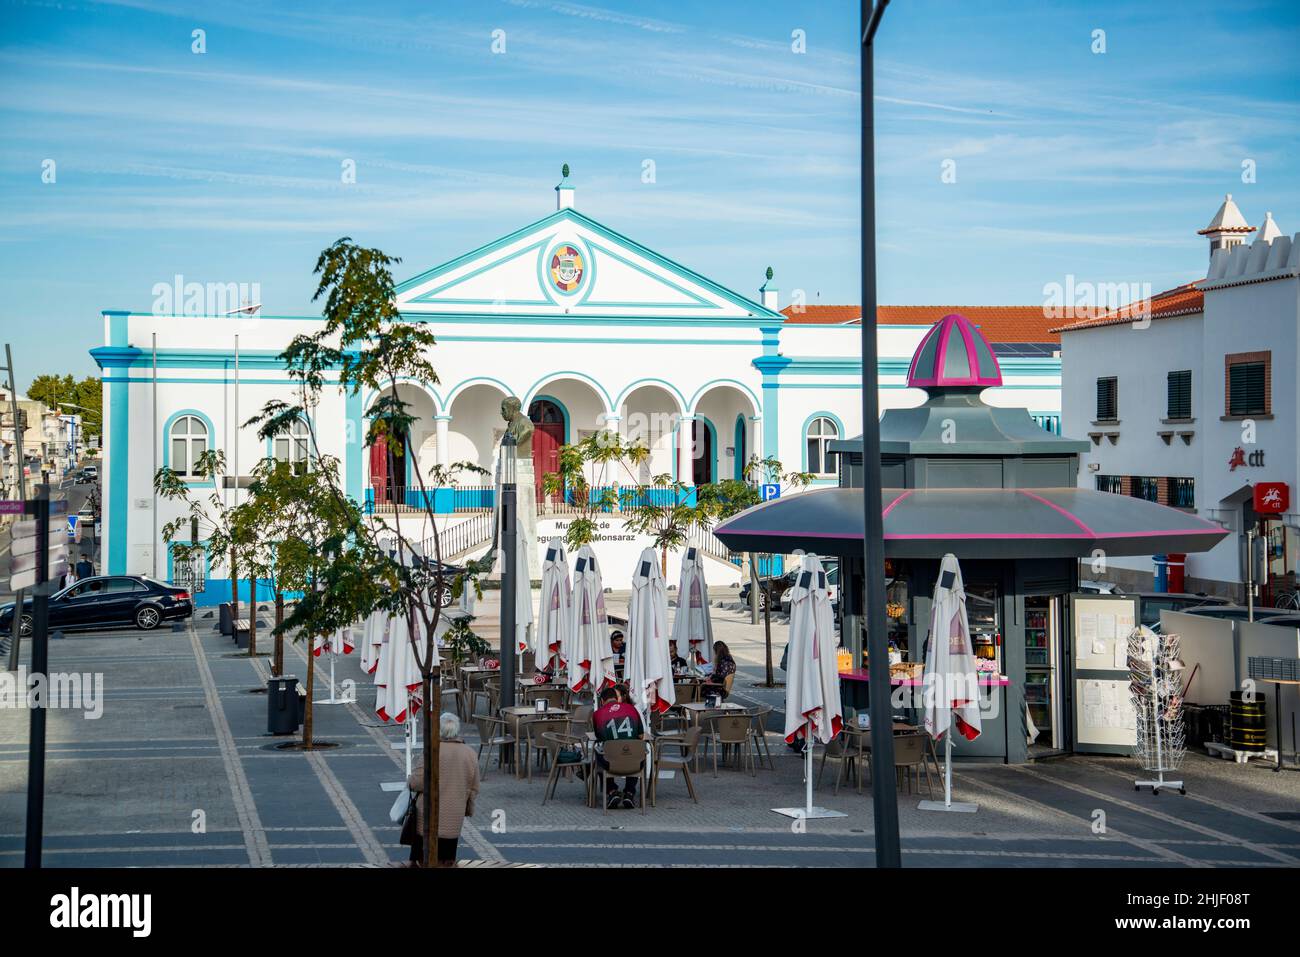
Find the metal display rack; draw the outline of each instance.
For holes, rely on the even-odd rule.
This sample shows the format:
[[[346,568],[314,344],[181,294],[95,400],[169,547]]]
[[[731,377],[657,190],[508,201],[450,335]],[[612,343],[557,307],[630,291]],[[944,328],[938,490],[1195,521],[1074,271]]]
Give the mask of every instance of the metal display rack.
[[[1147,786],[1157,796],[1162,788],[1177,788],[1181,794],[1187,794],[1183,780],[1166,779],[1165,774],[1177,772],[1181,766],[1185,752],[1182,687],[1184,665],[1179,656],[1179,636],[1175,634],[1158,635],[1141,626],[1128,637],[1128,662],[1130,670],[1130,686],[1136,718],[1136,741],[1134,752],[1141,768],[1156,775],[1154,779],[1135,780],[1135,791]]]

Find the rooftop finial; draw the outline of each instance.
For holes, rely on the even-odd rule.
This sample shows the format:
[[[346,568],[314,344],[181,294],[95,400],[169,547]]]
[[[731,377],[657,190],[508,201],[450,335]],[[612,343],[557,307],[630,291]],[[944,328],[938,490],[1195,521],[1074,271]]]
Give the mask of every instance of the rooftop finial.
[[[773,279],[774,273],[772,266],[768,266],[766,270],[766,279],[770,281]]]
[[[567,178],[570,174],[570,166],[565,162],[562,166],[562,177]]]

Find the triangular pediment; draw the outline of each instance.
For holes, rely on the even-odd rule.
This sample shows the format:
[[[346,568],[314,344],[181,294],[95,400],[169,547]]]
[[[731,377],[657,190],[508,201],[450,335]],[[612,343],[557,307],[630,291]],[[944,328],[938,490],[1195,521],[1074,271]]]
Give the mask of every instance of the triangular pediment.
[[[404,314],[580,316],[629,317],[783,318],[752,301],[632,241],[572,209],[562,209],[540,221],[397,285],[397,305]]]

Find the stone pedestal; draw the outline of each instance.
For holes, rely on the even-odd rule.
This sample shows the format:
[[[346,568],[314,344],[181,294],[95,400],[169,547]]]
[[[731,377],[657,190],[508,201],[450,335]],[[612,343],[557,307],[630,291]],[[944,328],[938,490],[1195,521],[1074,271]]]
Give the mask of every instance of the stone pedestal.
[[[538,524],[534,462],[529,458],[519,460],[516,467],[517,477],[517,512],[518,518],[529,538],[529,563],[528,573],[530,581],[541,581],[541,563],[537,546]]]

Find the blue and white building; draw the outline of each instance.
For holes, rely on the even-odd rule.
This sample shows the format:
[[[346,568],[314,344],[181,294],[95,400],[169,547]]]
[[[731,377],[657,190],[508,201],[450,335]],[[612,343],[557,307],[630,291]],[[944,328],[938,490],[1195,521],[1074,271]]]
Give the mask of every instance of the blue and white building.
[[[860,433],[860,322],[784,316],[773,281],[762,285],[755,299],[734,291],[580,213],[568,178],[556,186],[553,213],[397,285],[396,303],[406,319],[427,323],[438,339],[429,356],[442,381],[432,388],[405,382],[399,388],[418,420],[409,439],[422,469],[470,460],[490,470],[504,425],[499,412],[503,397],[517,395],[535,423],[535,474],[553,470],[557,447],[602,429],[616,429],[652,450],[640,474],[610,478],[625,486],[668,472],[690,486],[738,475],[750,456],[776,456],[788,470],[812,470],[825,485],[836,482],[829,442]],[[319,329],[319,317],[252,315],[238,309],[231,316],[105,311],[103,346],[92,350],[104,382],[104,568],[110,573],[174,575],[159,529],[181,512],[152,492],[152,475],[162,465],[184,473],[204,448],[222,448],[231,474],[248,475],[259,458],[304,456],[306,448],[292,435],[267,443],[241,424],[272,398],[292,399],[291,385],[279,355],[294,336]],[[365,413],[374,397],[331,390],[313,414],[323,450],[340,458],[346,490],[381,520],[409,502],[409,465],[364,449]],[[1048,422],[1059,421],[1059,360],[1050,344],[1033,356],[1000,355],[1006,384],[986,397],[993,404],[1030,407]],[[920,405],[924,393],[905,387],[907,363],[929,323],[957,307],[935,307],[930,319],[879,325],[881,408]],[[435,498],[451,525],[491,501],[481,476],[463,475],[458,489]],[[204,569],[212,601],[229,593],[219,556]],[[215,490],[230,502],[247,493],[235,488]],[[722,569],[728,582],[739,579],[734,569]]]

